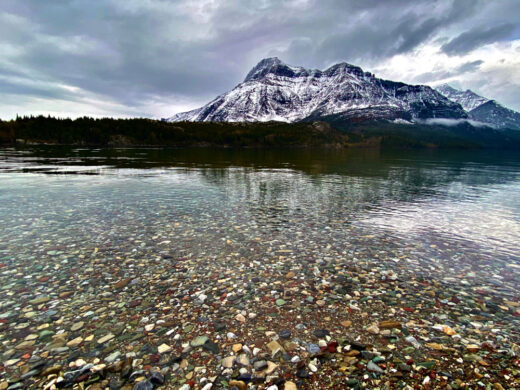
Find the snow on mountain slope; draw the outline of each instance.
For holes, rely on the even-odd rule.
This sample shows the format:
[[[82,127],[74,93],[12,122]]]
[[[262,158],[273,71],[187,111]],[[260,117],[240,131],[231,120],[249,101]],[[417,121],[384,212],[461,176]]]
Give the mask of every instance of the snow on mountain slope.
[[[464,110],[468,112],[491,100],[481,96],[468,89],[469,90],[464,91],[456,89],[447,84],[443,84],[435,88],[436,90],[449,99],[460,104],[464,109]]]
[[[436,88],[439,92],[451,100],[458,103],[468,112],[470,119],[490,125],[496,128],[501,128],[520,129],[520,113],[505,107],[495,101],[481,96],[470,90],[463,91],[455,89],[447,84],[444,84]]]
[[[345,63],[339,63],[323,71],[290,66],[275,57],[262,60],[249,72],[244,81],[228,92],[219,96],[203,107],[171,117],[167,121],[224,121],[228,122],[251,121],[278,121],[293,122],[311,118],[315,119],[325,116],[343,113],[350,113],[357,119],[385,119],[389,120],[402,119],[408,120],[434,118],[466,118],[467,115],[459,104],[452,102],[430,87],[421,85],[412,85],[379,79],[358,67]]]

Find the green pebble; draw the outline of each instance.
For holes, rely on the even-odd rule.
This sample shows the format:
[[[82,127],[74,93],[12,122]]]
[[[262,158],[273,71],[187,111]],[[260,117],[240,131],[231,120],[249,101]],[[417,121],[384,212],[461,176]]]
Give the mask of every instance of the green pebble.
[[[50,337],[55,334],[55,332],[50,330],[44,330],[39,333],[39,338],[43,338]]]
[[[427,362],[422,362],[415,364],[419,367],[423,367],[429,369],[431,369],[435,367],[436,366],[436,362],[434,361],[425,361]]]

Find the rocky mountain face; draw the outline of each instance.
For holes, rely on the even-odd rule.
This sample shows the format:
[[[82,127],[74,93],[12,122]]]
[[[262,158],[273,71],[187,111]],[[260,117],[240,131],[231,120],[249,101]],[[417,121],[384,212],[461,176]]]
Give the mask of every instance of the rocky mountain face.
[[[460,104],[468,113],[470,119],[487,124],[493,127],[498,128],[520,129],[520,113],[507,108],[495,101],[481,96],[470,90],[462,91],[454,88],[447,84],[444,84],[436,88],[438,91],[449,99]]]
[[[295,122],[305,120],[314,120],[333,115],[340,115],[348,121],[383,120],[412,122],[432,118],[464,119],[468,117],[461,105],[450,100],[434,89],[423,85],[412,85],[380,79],[356,66],[345,63],[339,63],[323,71],[287,65],[277,58],[268,58],[259,62],[247,75],[244,81],[228,92],[219,96],[201,108],[175,115],[166,120],[174,122],[187,121],[245,122],[274,121]]]
[[[454,88],[447,84],[443,84],[435,88],[436,90],[449,99],[460,104],[465,111],[469,112],[474,109],[490,100],[475,93],[469,89],[465,91],[459,90]]]
[[[494,100],[490,100],[469,112],[470,118],[477,121],[492,125],[497,128],[504,128],[520,130],[520,113],[507,108],[501,105]]]

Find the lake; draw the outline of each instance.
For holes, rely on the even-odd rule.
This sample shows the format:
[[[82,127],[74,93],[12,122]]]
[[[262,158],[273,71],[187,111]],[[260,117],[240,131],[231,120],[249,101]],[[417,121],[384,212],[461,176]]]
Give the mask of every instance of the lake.
[[[78,359],[104,361],[108,365],[121,360],[135,368],[156,365],[168,384],[205,386],[217,372],[221,383],[239,372],[222,374],[219,359],[243,353],[254,363],[253,354],[234,345],[257,347],[279,366],[271,371],[296,383],[323,383],[374,386],[373,380],[400,363],[381,365],[382,372],[369,368],[366,355],[358,359],[361,364],[329,365],[330,361],[312,360],[315,352],[334,351],[354,341],[371,346],[389,362],[400,361],[412,366],[420,361],[436,359],[441,374],[428,379],[440,385],[452,382],[458,370],[486,359],[487,365],[512,355],[495,352],[516,350],[520,310],[520,155],[495,151],[263,150],[151,149],[97,149],[38,146],[0,149],[0,335],[0,350],[10,382],[41,385],[46,381],[36,376],[49,362],[32,369],[36,361],[58,362],[76,375],[63,378],[71,383],[86,373]],[[413,384],[426,379],[396,369],[401,375],[388,380]],[[100,376],[96,383],[111,379],[90,367],[87,377]],[[489,382],[509,383],[494,371]],[[276,356],[274,341],[284,348],[284,355]],[[491,343],[494,351],[483,354],[485,341]],[[414,342],[441,347],[420,348]],[[307,365],[290,363],[295,356]],[[477,345],[468,354],[467,345]],[[375,374],[365,378],[365,369]]]

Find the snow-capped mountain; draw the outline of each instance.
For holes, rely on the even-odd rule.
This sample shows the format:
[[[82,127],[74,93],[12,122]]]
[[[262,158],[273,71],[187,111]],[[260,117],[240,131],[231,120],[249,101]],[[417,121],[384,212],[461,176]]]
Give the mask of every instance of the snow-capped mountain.
[[[468,89],[465,91],[458,90],[447,84],[442,84],[435,89],[451,100],[458,103],[468,112],[470,119],[480,122],[485,123],[497,128],[501,128],[520,129],[520,113],[507,108],[495,101],[481,96]]]
[[[459,90],[454,88],[447,84],[443,84],[435,88],[436,90],[449,99],[460,104],[464,109],[465,111],[469,112],[474,109],[490,100],[475,93],[469,89],[465,91]]]
[[[358,121],[369,119],[402,120],[411,121],[432,118],[451,118],[456,119],[467,118],[467,114],[458,103],[453,102],[432,88],[422,85],[412,85],[380,79],[356,66],[345,63],[336,64],[323,71],[287,65],[275,57],[262,60],[248,73],[244,81],[228,92],[219,96],[201,108],[172,116],[168,121],[216,121],[235,122],[258,121],[278,121],[293,122],[339,114],[344,114],[345,118]]]

